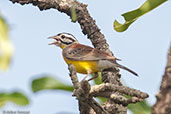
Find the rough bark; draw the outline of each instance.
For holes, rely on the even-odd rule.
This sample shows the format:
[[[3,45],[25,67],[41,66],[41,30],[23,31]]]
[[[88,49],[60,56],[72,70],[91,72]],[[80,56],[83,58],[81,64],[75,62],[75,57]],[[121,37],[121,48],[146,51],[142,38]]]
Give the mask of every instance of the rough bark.
[[[153,106],[152,111],[153,114],[171,114],[171,45],[170,48],[168,52],[168,59],[167,64],[165,69],[165,73],[164,73],[160,88],[159,92],[156,96],[157,100],[156,104]]]
[[[21,5],[28,4],[32,4],[37,7],[41,10],[46,10],[51,8],[55,8],[59,11],[64,13],[71,17],[71,10],[74,6],[76,11],[77,19],[77,20],[81,27],[82,31],[91,41],[94,47],[104,51],[110,54],[111,55],[113,55],[109,48],[109,46],[106,41],[104,36],[100,31],[100,30],[93,19],[90,15],[87,9],[87,5],[73,0],[9,0],[15,3],[20,3]],[[74,94],[79,101],[79,105],[80,113],[83,114],[89,114],[89,113],[93,114],[97,113],[98,114],[104,113],[105,114],[107,113],[112,114],[126,114],[127,110],[127,106],[129,103],[133,103],[141,101],[142,98],[138,98],[138,97],[126,100],[122,95],[123,93],[118,91],[114,91],[110,90],[107,94],[107,91],[105,92],[107,96],[105,97],[109,100],[105,103],[103,107],[99,107],[96,102],[89,93],[91,91],[86,91],[86,89],[80,85],[83,85],[88,82],[83,82],[79,83],[78,81],[73,81],[73,82],[75,89]],[[122,85],[120,81],[120,76],[118,67],[114,69],[111,69],[107,71],[102,72],[102,80],[104,83],[108,83],[122,87]],[[81,96],[88,95],[84,97],[86,98],[84,99],[80,99],[80,94]],[[97,96],[101,96],[99,95],[103,93],[99,93],[95,95]],[[82,91],[83,93],[82,94],[77,91]],[[124,99],[123,102],[120,102],[121,99]],[[87,83],[87,88],[89,86]],[[87,108],[87,110],[83,109]],[[72,71],[71,74],[69,75],[72,75]],[[148,97],[148,96],[149,95],[145,96]],[[96,112],[99,111],[101,112]]]

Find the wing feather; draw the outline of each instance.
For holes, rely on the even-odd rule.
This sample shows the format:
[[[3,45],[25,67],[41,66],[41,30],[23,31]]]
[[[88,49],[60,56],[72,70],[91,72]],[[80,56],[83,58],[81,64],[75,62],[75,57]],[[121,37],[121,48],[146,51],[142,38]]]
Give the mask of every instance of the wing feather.
[[[76,43],[74,44],[73,44],[63,49],[63,57],[64,55],[67,59],[74,60],[85,61],[100,60],[117,60],[116,58],[108,54],[103,51],[99,50],[95,48],[94,48],[84,45]]]

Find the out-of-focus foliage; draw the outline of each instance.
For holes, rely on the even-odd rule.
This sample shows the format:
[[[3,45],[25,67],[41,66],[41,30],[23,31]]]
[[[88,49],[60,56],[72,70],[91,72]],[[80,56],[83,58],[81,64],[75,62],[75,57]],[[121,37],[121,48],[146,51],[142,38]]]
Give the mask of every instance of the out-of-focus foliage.
[[[42,75],[41,77],[33,80],[32,83],[32,88],[33,92],[36,92],[44,90],[62,90],[70,92],[72,92],[74,88],[72,87],[74,86],[67,85],[53,77],[49,75]],[[132,104],[128,105],[128,109],[134,114],[150,114],[151,112],[151,108],[148,103],[147,103],[145,99],[144,101],[134,104]],[[102,83],[101,80],[101,73],[98,73],[98,78],[94,79],[95,84],[97,85]],[[102,105],[105,101],[106,103],[106,98],[98,97],[97,98],[100,102]],[[130,98],[130,96],[124,95],[126,98]],[[94,74],[93,75],[94,77]]]
[[[37,92],[43,90],[62,90],[72,92],[74,89],[74,87],[66,84],[62,82],[59,80],[58,80],[52,76],[48,75],[43,75],[41,76],[39,77],[41,78],[34,79],[32,82],[32,90],[33,92]],[[101,73],[98,73],[99,77],[94,80],[97,85],[102,83],[101,80]]]
[[[60,90],[71,91],[69,92],[73,91],[74,87],[73,89],[73,86],[67,85],[58,80],[51,76],[45,75],[46,76],[42,76],[41,78],[36,79],[32,81],[32,88],[33,92],[37,92],[43,90]]]
[[[7,93],[3,92],[4,93],[0,93],[0,107],[4,106],[7,102],[12,102],[18,105],[24,106],[29,104],[29,102],[28,98],[24,95],[22,93],[18,92]]]
[[[128,105],[128,109],[134,114],[151,114],[151,107],[147,102],[146,100],[141,101],[143,102],[139,102],[135,104],[132,104]]]
[[[9,65],[10,61],[13,51],[13,47],[9,39],[8,38],[8,28],[5,22],[5,21],[1,16],[0,14],[0,69],[4,71],[7,70],[7,69]]]
[[[7,70],[9,65],[10,61],[13,51],[13,47],[8,37],[8,29],[7,25],[1,15],[0,16],[0,69],[4,71]],[[29,99],[23,94],[19,92],[5,93],[7,92],[0,92],[0,107],[4,106],[7,102],[12,102],[18,105],[24,106],[29,104]]]
[[[130,104],[128,105],[128,109],[134,114],[151,114],[151,106],[146,102],[148,101],[144,100],[135,104]],[[123,96],[127,98],[127,99],[131,98],[131,96],[125,95]]]
[[[128,27],[135,21],[140,17],[150,11],[163,3],[167,1],[168,0],[147,0],[141,7],[135,10],[122,14],[123,18],[124,16],[125,22],[124,24],[120,24],[116,19],[114,22],[114,29],[118,32],[122,32],[126,30],[127,30]]]

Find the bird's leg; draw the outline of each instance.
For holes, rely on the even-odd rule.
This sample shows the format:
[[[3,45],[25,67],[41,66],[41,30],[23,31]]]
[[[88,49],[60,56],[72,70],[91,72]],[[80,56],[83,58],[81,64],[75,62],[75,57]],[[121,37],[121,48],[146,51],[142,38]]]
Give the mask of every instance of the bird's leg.
[[[90,71],[87,71],[87,75],[82,79],[82,81],[86,79],[91,73]]]
[[[98,77],[98,72],[95,72],[93,77],[87,80],[90,81]]]
[[[82,81],[86,79],[89,75],[88,73],[82,80]]]

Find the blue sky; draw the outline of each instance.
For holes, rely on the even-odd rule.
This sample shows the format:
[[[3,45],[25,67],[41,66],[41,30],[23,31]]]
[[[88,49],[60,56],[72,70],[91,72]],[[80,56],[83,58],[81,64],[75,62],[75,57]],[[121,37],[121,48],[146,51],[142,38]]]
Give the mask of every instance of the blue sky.
[[[67,32],[71,33],[82,43],[91,46],[91,43],[83,34],[78,23],[72,23],[69,17],[62,13],[61,13],[54,9],[44,11],[40,11],[37,7],[30,5],[26,5],[22,6],[18,4],[13,4],[8,0],[0,0],[0,10],[9,25],[10,29],[9,35],[15,49],[11,64],[7,72],[0,72],[0,90],[9,92],[14,89],[19,90],[26,94],[30,98],[31,104],[27,107],[22,107],[9,103],[0,110],[30,110],[31,114],[50,114],[59,113],[63,111],[67,112],[78,113],[77,101],[71,95],[71,93],[60,91],[43,91],[37,94],[33,94],[30,87],[31,80],[41,76],[41,74],[50,74],[55,76],[63,82],[71,84],[68,74],[69,73],[66,65],[61,55],[61,49],[54,46],[47,45],[50,41],[46,38],[61,32]],[[125,12],[133,10],[139,7],[145,0],[138,1],[134,0],[129,1],[121,0],[115,1],[111,0],[107,2],[104,0],[101,1],[97,0],[87,0],[82,2],[88,4],[88,10],[105,36],[110,46],[110,48],[114,53],[116,57],[122,59],[121,64],[127,66],[135,71],[139,74],[139,77],[135,77],[131,74],[125,71],[121,70],[122,78],[123,82],[128,86],[149,93],[150,97],[147,99],[151,105],[155,103],[155,95],[158,91],[163,73],[166,65],[167,55],[168,50],[171,38],[170,25],[171,27],[171,16],[169,11],[171,11],[170,2],[169,0],[156,9],[143,16],[131,25],[128,30],[122,33],[119,33],[113,30],[113,23],[116,18],[120,22],[125,22],[121,16]],[[84,75],[79,74],[79,79],[83,79]]]

